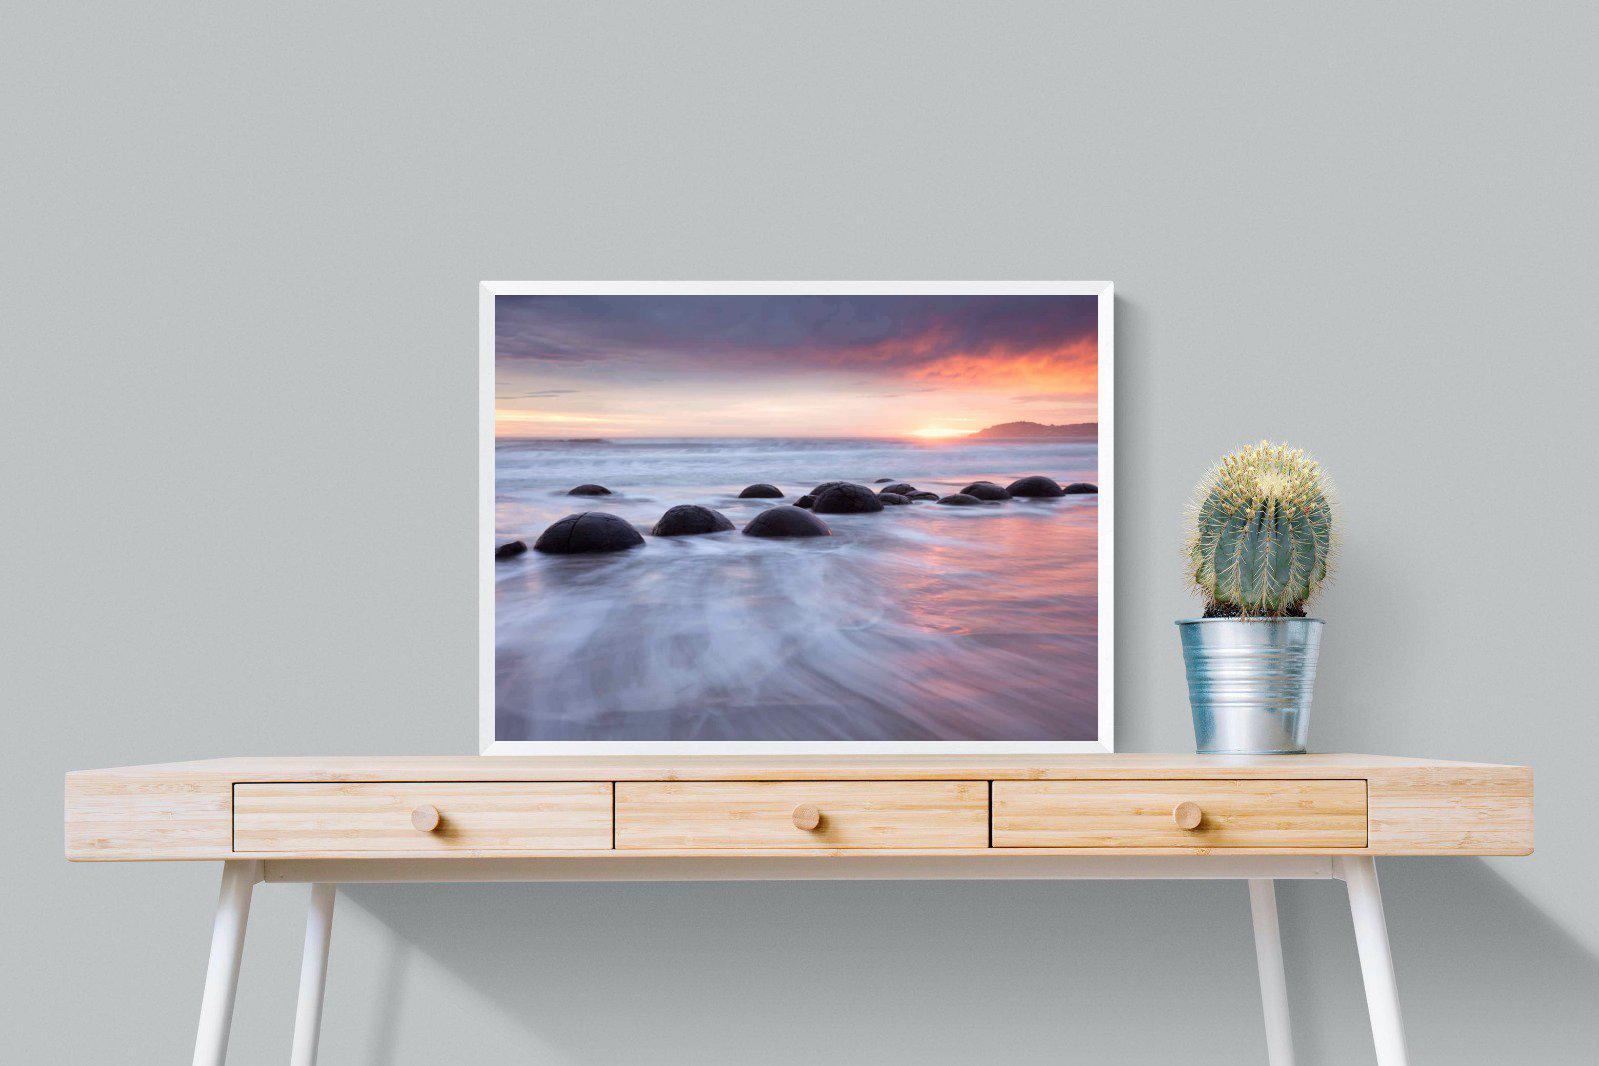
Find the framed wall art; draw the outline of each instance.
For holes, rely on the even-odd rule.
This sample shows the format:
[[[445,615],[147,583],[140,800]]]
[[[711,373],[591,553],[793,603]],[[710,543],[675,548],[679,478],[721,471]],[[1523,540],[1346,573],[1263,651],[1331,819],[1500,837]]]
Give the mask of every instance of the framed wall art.
[[[486,753],[1066,752],[1112,750],[1112,285],[1102,282],[484,282],[481,288],[480,747]]]

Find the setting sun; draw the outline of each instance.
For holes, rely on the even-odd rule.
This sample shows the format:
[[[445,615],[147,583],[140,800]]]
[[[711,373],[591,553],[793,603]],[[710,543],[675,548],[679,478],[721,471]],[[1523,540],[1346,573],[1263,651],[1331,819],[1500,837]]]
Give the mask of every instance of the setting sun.
[[[928,426],[911,432],[910,436],[926,439],[938,439],[970,436],[973,430],[936,426]]]

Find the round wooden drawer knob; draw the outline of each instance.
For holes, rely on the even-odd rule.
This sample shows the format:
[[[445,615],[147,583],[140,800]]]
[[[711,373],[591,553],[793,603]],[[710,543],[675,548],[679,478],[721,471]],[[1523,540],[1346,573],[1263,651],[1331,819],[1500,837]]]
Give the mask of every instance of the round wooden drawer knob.
[[[1198,828],[1203,818],[1203,811],[1197,803],[1186,801],[1178,803],[1173,809],[1172,816],[1178,828],[1185,830],[1193,830]]]
[[[803,804],[796,807],[793,813],[793,823],[799,829],[806,831],[812,831],[817,829],[821,823],[822,817],[820,809],[815,804]]]
[[[438,809],[431,805],[423,805],[415,808],[411,813],[411,823],[416,830],[423,832],[433,832],[439,826],[441,818]]]

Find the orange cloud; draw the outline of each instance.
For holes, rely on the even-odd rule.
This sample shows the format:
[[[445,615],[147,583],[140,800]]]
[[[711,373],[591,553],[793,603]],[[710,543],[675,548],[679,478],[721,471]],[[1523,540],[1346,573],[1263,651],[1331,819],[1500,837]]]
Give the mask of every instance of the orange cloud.
[[[1092,393],[1097,385],[1097,344],[1085,339],[1065,349],[1049,351],[964,353],[948,355],[910,371],[910,377],[921,382],[955,388],[1001,388],[1021,392]]]

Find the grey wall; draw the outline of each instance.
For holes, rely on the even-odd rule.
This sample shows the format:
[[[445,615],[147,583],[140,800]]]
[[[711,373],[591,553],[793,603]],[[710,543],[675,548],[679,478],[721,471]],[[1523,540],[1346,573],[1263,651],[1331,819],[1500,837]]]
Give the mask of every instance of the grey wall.
[[[1593,650],[1595,175],[1593,5],[1406,5],[764,4],[496,5],[295,6],[11,4],[0,43],[5,235],[0,406],[6,829],[2,951],[8,1061],[187,1061],[217,875],[203,866],[69,866],[60,858],[60,776],[66,768],[235,754],[474,751],[475,282],[483,278],[1113,278],[1118,307],[1117,724],[1124,751],[1180,751],[1191,743],[1172,620],[1194,610],[1178,576],[1179,513],[1191,484],[1216,453],[1252,438],[1285,437],[1315,452],[1342,482],[1348,539],[1343,574],[1320,608],[1329,625],[1313,736],[1317,748],[1528,762],[1538,771],[1538,855],[1522,860],[1382,863],[1415,1062],[1588,1063],[1599,1038],[1599,919],[1595,915]],[[339,904],[323,1046],[327,1063],[1243,1062],[1264,1060],[1244,890],[1228,885],[775,885],[355,888]],[[1371,1062],[1347,908],[1334,885],[1299,884],[1282,892],[1297,1044],[1304,1064]],[[260,889],[241,982],[233,1062],[282,1062],[288,1049],[304,890]]]

